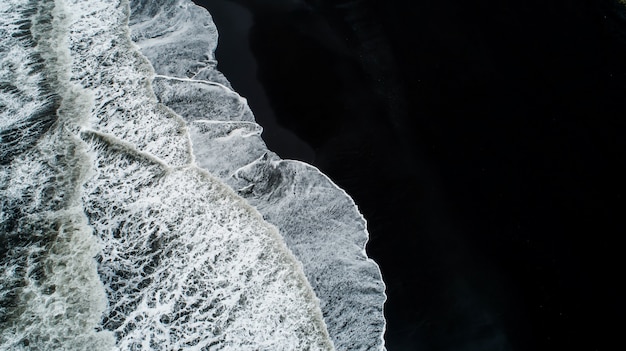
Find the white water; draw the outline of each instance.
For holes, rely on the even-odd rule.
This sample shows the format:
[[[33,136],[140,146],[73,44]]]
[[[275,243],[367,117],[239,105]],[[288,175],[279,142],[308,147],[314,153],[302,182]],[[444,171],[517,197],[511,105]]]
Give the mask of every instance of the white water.
[[[114,341],[111,333],[99,329],[100,317],[107,303],[103,286],[96,272],[96,263],[93,258],[100,248],[85,217],[80,199],[80,187],[88,170],[88,161],[82,143],[69,129],[85,117],[84,105],[88,100],[82,91],[68,82],[69,51],[66,44],[67,24],[58,14],[62,11],[52,2],[10,0],[0,4],[1,37],[0,43],[0,85],[13,87],[0,93],[1,109],[0,122],[2,157],[0,170],[0,349],[5,350],[105,350],[112,347]]]
[[[208,13],[187,1],[134,2],[133,32],[128,28],[129,4],[125,1],[50,0],[46,1],[9,0],[0,4],[0,241],[0,349],[79,350],[219,350],[331,350],[334,342],[339,349],[382,349],[384,287],[377,266],[365,257],[364,246],[367,239],[365,224],[351,199],[317,170],[300,162],[282,161],[266,149],[246,101],[231,90],[228,82],[215,68],[216,29]],[[131,41],[131,34],[160,74],[156,78],[151,64]],[[219,177],[248,199],[244,200],[211,173]],[[253,208],[281,229],[280,233]],[[166,105],[158,103],[152,87]]]

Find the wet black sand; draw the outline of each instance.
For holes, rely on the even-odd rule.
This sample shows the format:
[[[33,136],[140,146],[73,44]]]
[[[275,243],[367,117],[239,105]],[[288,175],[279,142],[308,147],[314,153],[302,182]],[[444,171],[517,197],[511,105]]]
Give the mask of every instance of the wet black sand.
[[[284,158],[297,158],[314,164],[352,195],[367,219],[371,236],[368,252],[380,265],[387,285],[388,350],[603,350],[619,348],[624,317],[624,290],[618,287],[622,273],[626,152],[626,17],[608,0],[452,1],[420,0],[410,1],[250,0],[210,0],[197,2],[210,10],[220,32],[219,67],[250,104],[264,130],[268,146]]]

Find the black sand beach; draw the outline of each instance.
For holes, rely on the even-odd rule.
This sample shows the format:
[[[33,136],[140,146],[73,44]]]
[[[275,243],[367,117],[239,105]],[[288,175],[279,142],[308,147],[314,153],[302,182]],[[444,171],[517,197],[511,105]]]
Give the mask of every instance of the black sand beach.
[[[626,164],[626,12],[614,1],[438,1],[312,0],[308,1],[250,0],[198,0],[213,16],[219,31],[218,66],[241,95],[246,97],[264,131],[265,143],[283,158],[301,159],[318,167],[352,196],[368,221],[371,236],[367,252],[380,265],[387,287],[387,350],[411,350],[605,350],[622,344],[620,322],[624,315],[623,288],[618,288],[621,271]]]

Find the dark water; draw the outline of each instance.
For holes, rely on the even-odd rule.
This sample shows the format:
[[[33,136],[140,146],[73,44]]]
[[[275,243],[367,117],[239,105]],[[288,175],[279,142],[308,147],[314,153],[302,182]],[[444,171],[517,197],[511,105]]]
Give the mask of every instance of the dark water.
[[[389,290],[386,308],[388,350],[605,350],[623,343],[619,335],[625,310],[621,266],[626,168],[626,16],[612,1],[553,0],[547,1],[476,0],[472,1],[281,0],[197,1],[211,11],[220,32],[219,67],[242,95],[248,98],[270,148],[284,157],[310,161],[351,194],[368,220],[371,237],[368,252],[380,265]]]

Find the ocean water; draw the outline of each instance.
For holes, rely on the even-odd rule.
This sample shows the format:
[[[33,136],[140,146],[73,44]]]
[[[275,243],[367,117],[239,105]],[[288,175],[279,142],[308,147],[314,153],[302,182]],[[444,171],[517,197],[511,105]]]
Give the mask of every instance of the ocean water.
[[[0,186],[1,196],[0,221],[0,349],[239,350],[383,350],[385,289],[377,265],[366,257],[364,246],[368,237],[365,222],[352,200],[317,169],[299,162],[281,160],[266,148],[246,100],[233,91],[225,77],[215,69],[216,29],[208,12],[188,1],[24,1],[13,0],[1,3],[0,56]]]

